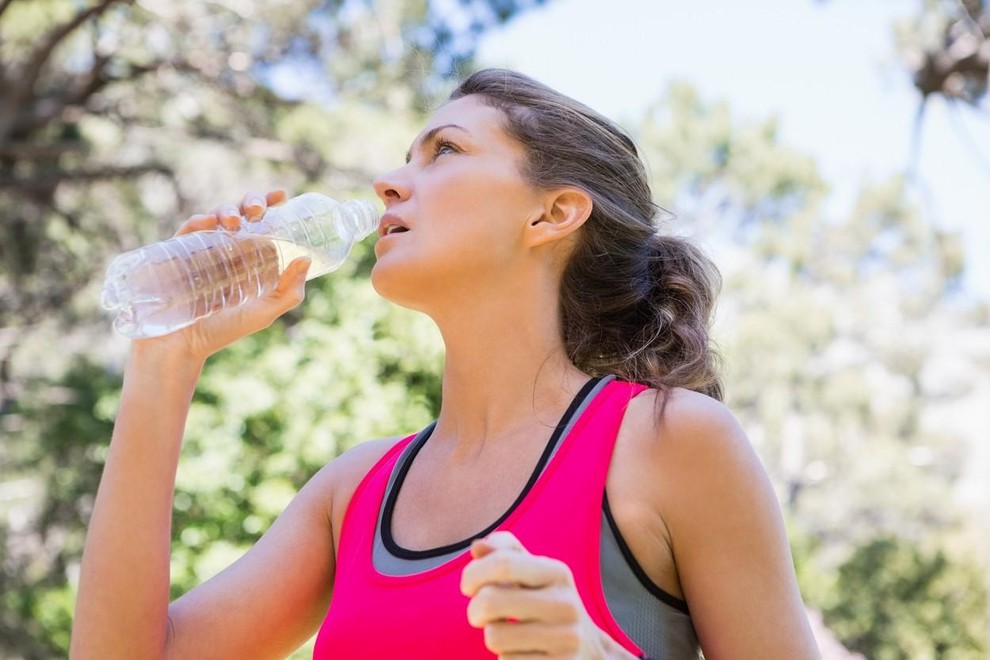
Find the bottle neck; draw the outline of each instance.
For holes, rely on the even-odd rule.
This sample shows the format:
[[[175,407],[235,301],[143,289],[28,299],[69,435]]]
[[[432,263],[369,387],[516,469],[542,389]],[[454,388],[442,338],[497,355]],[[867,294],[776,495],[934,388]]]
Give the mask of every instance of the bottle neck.
[[[377,230],[380,218],[372,203],[364,200],[350,200],[342,204],[340,210],[344,225],[353,234],[353,240],[359,241]]]

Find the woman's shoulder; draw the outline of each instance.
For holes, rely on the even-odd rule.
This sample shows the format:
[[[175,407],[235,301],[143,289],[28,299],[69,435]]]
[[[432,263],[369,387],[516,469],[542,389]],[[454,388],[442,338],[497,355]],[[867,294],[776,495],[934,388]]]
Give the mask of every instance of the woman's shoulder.
[[[406,437],[404,436],[392,437],[363,441],[350,448],[327,464],[316,477],[323,481],[323,486],[328,496],[329,509],[328,513],[335,538],[339,538],[340,528],[344,515],[355,492],[364,478],[384,456]]]
[[[652,493],[657,503],[675,501],[683,503],[685,495],[702,493],[732,483],[737,485],[765,481],[766,477],[758,457],[740,424],[729,408],[719,401],[700,393],[680,388],[674,388],[669,391],[646,390],[630,401],[617,444],[618,458],[626,468],[622,471]]]
[[[710,495],[719,483],[722,455],[746,450],[740,448],[746,441],[734,417],[722,403],[698,392],[675,388],[665,392],[647,388],[629,401],[614,448],[608,474],[607,489],[609,504],[616,523],[633,555],[652,581],[668,592],[680,598],[684,595],[675,558],[675,547],[681,552],[686,550],[683,521],[700,522],[712,529],[719,522],[710,517],[714,508]]]
[[[616,479],[624,488],[628,508],[644,510],[642,530],[630,527],[647,567],[656,538],[665,540],[676,569],[677,582],[690,606],[692,619],[704,646],[713,656],[734,649],[750,657],[759,657],[756,646],[775,649],[768,657],[815,657],[796,586],[782,517],[776,495],[759,458],[737,419],[724,404],[700,393],[676,389],[666,395],[650,390],[631,400],[627,416],[631,428],[623,461],[625,483]],[[654,575],[663,578],[663,554],[654,550]],[[656,415],[661,404],[666,404],[662,416]]]
[[[397,436],[385,438],[369,440],[361,442],[348,449],[330,462],[321,471],[325,478],[332,486],[335,504],[348,501],[368,472],[392,450],[406,436]]]
[[[400,442],[407,436],[390,437],[363,441],[346,450],[336,458],[326,465],[324,469],[334,474],[335,480],[347,483],[352,481],[355,488],[367,472]]]
[[[704,394],[683,388],[673,388],[665,392],[654,389],[644,390],[629,402],[625,419],[645,443],[645,448],[658,450],[662,447],[673,449],[680,445],[700,451],[720,448],[725,449],[727,445],[749,445],[741,426],[735,416],[725,404]]]

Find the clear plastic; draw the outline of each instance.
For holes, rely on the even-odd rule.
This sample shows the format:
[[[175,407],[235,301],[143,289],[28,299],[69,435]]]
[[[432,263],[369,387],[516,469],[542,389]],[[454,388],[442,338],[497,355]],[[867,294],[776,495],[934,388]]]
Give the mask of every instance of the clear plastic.
[[[108,267],[102,294],[102,307],[117,313],[113,326],[119,333],[134,338],[159,336],[175,331],[226,308],[233,307],[271,291],[290,262],[303,255],[313,260],[306,275],[308,280],[330,272],[341,265],[355,243],[375,231],[380,219],[371,202],[351,201],[342,204],[324,195],[307,193],[272,208],[257,222],[242,222],[239,231],[222,230],[194,232],[120,254]]]

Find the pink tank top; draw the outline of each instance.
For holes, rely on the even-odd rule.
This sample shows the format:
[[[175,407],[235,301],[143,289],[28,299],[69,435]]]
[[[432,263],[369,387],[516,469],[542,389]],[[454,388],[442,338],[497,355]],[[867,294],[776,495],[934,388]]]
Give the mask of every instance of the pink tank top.
[[[394,576],[377,572],[371,560],[378,517],[386,487],[399,455],[414,435],[399,442],[381,458],[360,483],[349,503],[339,541],[332,601],[317,637],[314,654],[316,660],[360,658],[429,658],[490,659],[496,657],[484,646],[483,631],[469,626],[466,614],[469,599],[460,593],[460,574],[471,558],[468,550],[440,566],[414,575]],[[620,628],[606,606],[599,561],[602,498],[614,442],[628,402],[646,388],[641,385],[613,380],[603,387],[578,418],[534,486],[497,529],[511,531],[531,553],[559,558],[571,567],[582,602],[595,623],[630,652],[641,657],[642,651]]]

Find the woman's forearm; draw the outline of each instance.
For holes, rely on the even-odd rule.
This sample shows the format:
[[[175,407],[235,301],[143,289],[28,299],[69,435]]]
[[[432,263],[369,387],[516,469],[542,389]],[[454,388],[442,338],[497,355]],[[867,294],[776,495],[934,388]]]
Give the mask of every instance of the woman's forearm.
[[[71,658],[160,658],[165,652],[168,609],[171,519],[177,465],[188,410],[202,364],[153,343],[135,342],[126,368],[120,406],[85,543],[71,645]]]

